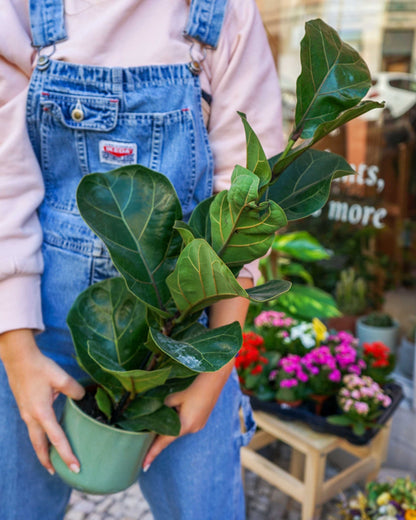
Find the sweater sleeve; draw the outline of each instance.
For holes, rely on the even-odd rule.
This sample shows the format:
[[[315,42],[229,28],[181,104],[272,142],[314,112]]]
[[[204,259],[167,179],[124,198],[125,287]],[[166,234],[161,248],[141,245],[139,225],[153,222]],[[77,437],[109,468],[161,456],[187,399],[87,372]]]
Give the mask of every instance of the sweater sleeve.
[[[236,111],[245,112],[248,121],[258,136],[267,156],[271,157],[283,150],[283,139],[280,89],[275,65],[261,18],[254,0],[229,0],[225,20],[217,50],[208,54],[212,102],[209,126],[209,133],[215,164],[214,191],[218,192],[229,187],[231,175],[235,164],[246,165],[246,149],[244,127]],[[245,267],[240,276],[250,276],[255,282],[259,279],[258,260]]]
[[[40,275],[42,271],[42,258],[40,250],[42,238],[41,229],[35,211],[43,199],[43,182],[39,166],[30,143],[26,128],[26,99],[34,51],[30,44],[30,40],[25,22],[24,13],[16,11],[11,2],[5,0],[0,7],[0,332],[22,328],[43,329],[40,299]]]

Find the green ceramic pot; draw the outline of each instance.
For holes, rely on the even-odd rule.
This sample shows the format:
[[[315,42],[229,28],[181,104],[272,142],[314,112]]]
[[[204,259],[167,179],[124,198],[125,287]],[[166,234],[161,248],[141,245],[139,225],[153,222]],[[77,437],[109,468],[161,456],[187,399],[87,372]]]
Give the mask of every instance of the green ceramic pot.
[[[68,398],[65,405],[61,423],[70,443],[74,453],[80,462],[81,468],[80,473],[76,474],[70,471],[53,446],[50,452],[51,461],[58,475],[70,486],[81,491],[92,494],[106,494],[119,492],[129,487],[137,480],[144,457],[155,436],[154,432],[135,432],[127,431],[103,424],[87,415],[76,405],[74,401]]]

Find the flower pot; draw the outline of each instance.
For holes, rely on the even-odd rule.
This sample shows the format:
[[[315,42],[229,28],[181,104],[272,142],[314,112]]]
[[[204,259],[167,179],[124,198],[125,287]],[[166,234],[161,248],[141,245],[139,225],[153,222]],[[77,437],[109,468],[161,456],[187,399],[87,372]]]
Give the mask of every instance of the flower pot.
[[[308,398],[315,402],[315,413],[316,415],[320,415],[322,414],[322,410],[324,403],[330,396],[327,394],[310,394]]]
[[[302,398],[294,401],[290,401],[278,399],[276,399],[276,402],[284,408],[296,408],[300,406],[303,402]]]
[[[65,405],[61,423],[73,450],[81,465],[80,473],[76,474],[69,470],[54,447],[51,447],[50,453],[51,461],[58,475],[70,486],[82,491],[92,494],[106,494],[119,492],[127,488],[136,481],[145,455],[156,435],[151,432],[134,432],[122,430],[102,423],[85,414],[72,400],[68,398]]]
[[[399,351],[398,367],[401,372],[406,376],[412,379],[414,371],[414,360],[415,354],[416,344],[404,337],[403,337],[400,344]]]
[[[333,329],[338,332],[343,331],[351,332],[354,336],[356,332],[356,323],[359,316],[353,315],[344,315],[337,317],[332,317],[328,319],[328,329]]]
[[[394,353],[396,347],[399,327],[399,323],[395,321],[393,327],[377,327],[366,325],[363,321],[364,317],[362,317],[357,320],[356,331],[360,346],[364,343],[372,343],[378,341],[383,343],[390,348],[391,352]]]

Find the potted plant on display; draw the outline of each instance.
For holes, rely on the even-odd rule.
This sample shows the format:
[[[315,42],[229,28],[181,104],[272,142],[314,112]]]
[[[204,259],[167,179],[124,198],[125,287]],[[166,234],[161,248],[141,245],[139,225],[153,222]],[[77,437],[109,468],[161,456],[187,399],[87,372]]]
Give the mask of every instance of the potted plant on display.
[[[409,477],[400,477],[389,482],[382,482],[374,481],[367,483],[365,493],[360,492],[348,500],[344,499],[340,506],[341,520],[363,520],[367,519],[376,520],[416,520],[416,482]]]
[[[309,378],[301,363],[301,357],[294,354],[290,354],[279,361],[278,368],[270,373],[269,380],[274,383],[275,392],[275,397],[278,403],[288,406],[295,407],[300,405],[307,394],[307,383]]]
[[[249,356],[245,351],[241,362],[238,355],[236,364],[242,387],[247,388],[244,374],[254,369],[250,395],[253,408],[271,413],[287,420],[301,420],[317,431],[334,434],[345,438],[353,444],[366,444],[387,421],[399,404],[403,396],[402,388],[388,377],[395,365],[395,356],[382,344],[369,344],[360,349],[357,339],[347,331],[330,332],[319,320],[299,322],[277,311],[262,311],[254,320],[255,330],[248,333],[246,337],[251,338]],[[248,364],[246,360],[253,360],[253,364]]]
[[[343,387],[338,391],[337,400],[341,413],[327,418],[327,421],[336,425],[351,426],[353,431],[357,435],[361,435],[365,433],[366,428],[373,428],[375,421],[382,413],[381,407],[387,408],[391,403],[391,398],[383,392],[382,388],[369,376],[361,376],[350,374],[343,377]]]
[[[187,387],[199,373],[218,370],[236,355],[242,344],[241,328],[237,322],[215,329],[208,329],[200,320],[206,308],[219,300],[241,296],[256,302],[263,302],[275,298],[290,288],[290,282],[283,280],[271,280],[260,286],[245,290],[236,279],[243,265],[266,254],[272,243],[276,232],[292,220],[306,217],[326,203],[333,178],[355,173],[344,158],[310,148],[323,137],[346,122],[382,105],[371,101],[361,101],[371,84],[368,68],[355,50],[340,40],[336,32],[319,19],[306,23],[306,34],[301,44],[302,71],[297,83],[297,103],[295,127],[283,152],[268,161],[259,141],[244,115],[240,113],[247,138],[247,167],[237,165],[233,171],[230,188],[202,202],[196,207],[187,223],[182,220],[182,210],[174,188],[165,176],[140,165],[127,166],[109,172],[86,175],[79,184],[76,196],[80,214],[92,230],[103,240],[120,275],[93,285],[80,294],[69,312],[68,319],[78,362],[92,380],[86,387],[95,411],[79,411],[79,406],[68,399],[62,424],[81,465],[80,474],[70,472],[52,447],[51,459],[58,473],[74,487],[100,493],[118,491],[135,481],[146,447],[133,455],[133,448],[125,448],[133,462],[128,479],[108,484],[104,477],[129,472],[115,469],[117,461],[105,467],[118,441],[102,446],[99,432],[81,434],[81,421],[113,435],[150,436],[144,443],[148,446],[154,433],[177,435],[181,427],[176,412],[162,404],[167,394]]]
[[[414,374],[415,355],[416,343],[416,323],[415,323],[409,327],[406,333],[402,336],[401,341],[399,347],[399,360],[398,365],[402,373],[409,378],[413,378]]]
[[[262,273],[262,279],[266,281],[274,279],[286,279],[292,282],[291,291],[284,294],[275,302],[270,303],[274,310],[282,311],[301,320],[307,320],[316,317],[323,319],[339,316],[339,312],[332,295],[315,286],[313,277],[308,269],[309,264],[330,258],[333,253],[323,247],[318,240],[306,231],[295,231],[276,235],[269,255],[260,260],[260,269]]]
[[[248,395],[256,395],[261,396],[266,399],[272,395],[268,384],[269,378],[270,367],[275,366],[280,356],[277,352],[266,350],[264,338],[254,332],[247,332],[243,334],[243,341],[242,346],[236,358],[235,363],[239,378],[241,389]]]
[[[337,281],[335,289],[335,298],[337,306],[343,316],[331,318],[328,321],[329,328],[333,328],[338,331],[345,330],[349,331],[355,334],[356,326],[356,322],[359,316],[363,314],[367,307],[366,294],[367,296],[367,285],[364,279],[358,276],[354,268],[350,267],[341,271],[339,280]]]
[[[373,379],[373,380],[382,385],[386,384],[387,382],[391,381],[388,376],[391,374],[395,367],[396,361],[396,357],[384,343],[380,342],[374,342],[372,343],[364,343],[362,346],[364,360],[366,364],[366,368],[362,372],[369,376]]]
[[[357,336],[361,346],[363,343],[380,342],[386,345],[393,353],[397,344],[399,327],[399,323],[395,320],[388,313],[374,312],[362,317],[357,320]]]

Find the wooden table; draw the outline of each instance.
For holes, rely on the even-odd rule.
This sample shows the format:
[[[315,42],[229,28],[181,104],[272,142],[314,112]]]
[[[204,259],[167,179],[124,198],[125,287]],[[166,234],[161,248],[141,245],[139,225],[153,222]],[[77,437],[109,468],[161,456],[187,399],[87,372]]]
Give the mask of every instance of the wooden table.
[[[290,421],[284,421],[270,414],[258,411],[253,413],[258,429],[250,444],[242,449],[241,453],[242,465],[302,504],[302,520],[319,520],[320,509],[323,504],[344,489],[361,480],[371,481],[375,478],[382,464],[386,460],[391,424],[391,419],[366,446],[356,446],[339,437],[333,435],[314,432],[305,423]],[[257,453],[258,450],[276,440],[284,442],[292,448],[290,467],[289,472]],[[332,478],[325,480],[325,471],[327,455],[336,449],[341,449],[359,459]]]

